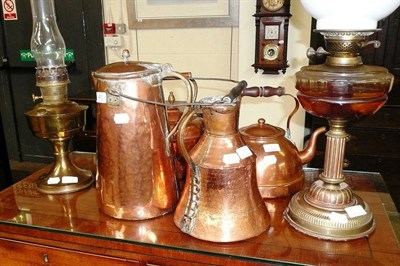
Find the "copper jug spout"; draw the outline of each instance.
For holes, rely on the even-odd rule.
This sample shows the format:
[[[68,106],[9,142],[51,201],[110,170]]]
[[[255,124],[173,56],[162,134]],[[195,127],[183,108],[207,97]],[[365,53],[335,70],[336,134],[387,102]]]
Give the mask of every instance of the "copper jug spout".
[[[311,161],[314,157],[316,149],[316,144],[318,136],[322,133],[326,132],[326,127],[322,127],[318,128],[313,132],[307,145],[303,150],[299,152],[299,156],[301,161],[303,165],[306,164]]]

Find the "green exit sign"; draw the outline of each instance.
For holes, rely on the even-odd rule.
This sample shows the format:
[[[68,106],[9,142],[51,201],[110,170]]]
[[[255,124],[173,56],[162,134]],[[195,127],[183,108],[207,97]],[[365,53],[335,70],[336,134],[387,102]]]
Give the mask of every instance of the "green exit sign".
[[[20,60],[24,62],[28,62],[35,61],[35,60],[31,52],[31,50],[20,50]],[[75,61],[75,58],[73,49],[66,49],[66,55],[64,60],[67,62],[70,61]]]

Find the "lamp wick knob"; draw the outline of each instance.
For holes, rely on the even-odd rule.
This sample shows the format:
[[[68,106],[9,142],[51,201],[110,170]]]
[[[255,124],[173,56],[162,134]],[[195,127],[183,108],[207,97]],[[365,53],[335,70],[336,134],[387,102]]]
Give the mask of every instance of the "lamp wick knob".
[[[35,102],[40,99],[43,99],[43,96],[36,96],[33,92],[32,94],[32,98],[33,102]]]
[[[321,58],[325,55],[327,55],[331,54],[322,47],[318,47],[316,51],[313,47],[309,47],[311,48],[308,48],[306,54],[307,58],[311,59],[317,57],[317,58]]]

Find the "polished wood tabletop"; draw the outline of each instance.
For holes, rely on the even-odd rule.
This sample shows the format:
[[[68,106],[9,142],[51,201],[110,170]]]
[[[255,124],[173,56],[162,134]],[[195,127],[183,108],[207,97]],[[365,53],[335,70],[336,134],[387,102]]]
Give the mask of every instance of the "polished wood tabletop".
[[[173,222],[171,214],[150,220],[136,221],[128,221],[116,219],[103,214],[97,207],[95,185],[79,192],[61,195],[49,195],[40,193],[36,188],[35,180],[49,170],[50,166],[39,171],[8,188],[0,192],[0,238],[4,238],[55,246],[62,242],[62,247],[72,249],[81,249],[84,244],[83,251],[124,257],[123,252],[130,251],[144,254],[157,253],[151,255],[185,260],[189,262],[197,260],[206,264],[221,264],[224,258],[243,263],[263,263],[272,264],[283,263],[325,265],[400,265],[400,248],[387,213],[396,210],[381,176],[377,173],[353,172],[346,172],[346,181],[369,205],[376,220],[376,230],[368,237],[350,241],[338,242],[317,239],[303,234],[292,228],[284,219],[282,214],[291,198],[270,199],[265,201],[271,216],[271,227],[262,235],[243,241],[222,244],[198,240],[180,231]],[[91,153],[75,153],[71,156],[78,166],[96,171],[96,155]],[[306,187],[318,176],[319,171],[315,169],[306,169]]]

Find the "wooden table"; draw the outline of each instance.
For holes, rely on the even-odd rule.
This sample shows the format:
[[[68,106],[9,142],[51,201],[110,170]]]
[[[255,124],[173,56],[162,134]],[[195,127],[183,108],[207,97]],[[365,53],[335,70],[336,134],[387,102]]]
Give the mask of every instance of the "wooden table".
[[[0,193],[0,265],[108,265],[255,265],[259,264],[276,265],[307,264],[330,265],[400,265],[400,249],[387,213],[396,210],[380,175],[376,173],[347,172],[347,183],[370,205],[377,224],[376,230],[369,237],[345,242],[326,241],[307,236],[295,230],[283,219],[282,214],[290,198],[275,199],[266,201],[271,217],[271,227],[262,235],[245,241],[223,244],[201,241],[183,233],[173,224],[172,213],[152,220],[138,221],[125,221],[112,218],[98,211],[96,200],[96,190],[94,186],[85,190],[65,195],[46,195],[37,191],[34,181],[50,168],[46,167]],[[78,166],[90,168],[95,172],[95,154],[79,153],[72,156]],[[306,169],[307,185],[318,176],[318,169]]]

